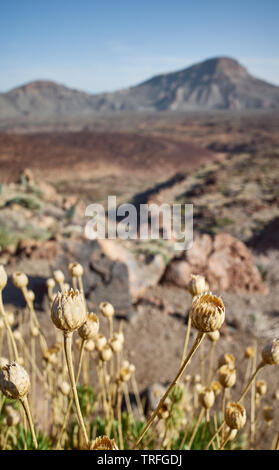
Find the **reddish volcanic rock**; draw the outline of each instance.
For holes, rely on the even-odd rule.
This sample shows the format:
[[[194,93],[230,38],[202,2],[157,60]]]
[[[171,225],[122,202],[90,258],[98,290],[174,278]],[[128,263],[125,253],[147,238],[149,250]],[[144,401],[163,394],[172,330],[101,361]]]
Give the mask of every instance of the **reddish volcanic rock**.
[[[186,287],[189,281],[191,273],[198,274],[203,274],[207,279],[212,290],[229,290],[237,292],[254,292],[267,293],[267,289],[254,262],[252,254],[245,244],[228,234],[221,233],[212,238],[208,235],[196,236],[191,249],[185,253],[183,258],[172,262],[167,270],[165,280],[172,282],[177,286]]]

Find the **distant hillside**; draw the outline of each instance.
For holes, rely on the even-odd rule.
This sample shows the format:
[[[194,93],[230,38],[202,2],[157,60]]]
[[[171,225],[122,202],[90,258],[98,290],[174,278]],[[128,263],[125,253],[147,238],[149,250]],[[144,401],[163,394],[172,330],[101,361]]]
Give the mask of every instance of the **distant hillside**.
[[[270,84],[254,77],[234,59],[222,57],[210,59],[192,66],[180,71],[156,76],[134,87],[110,93],[93,95],[68,88],[62,85],[49,81],[36,81],[14,89],[9,92],[0,94],[0,120],[10,120],[27,117],[41,120],[66,118],[91,117],[101,113],[120,112],[213,110],[218,109],[228,110],[267,109],[279,108],[279,87]]]

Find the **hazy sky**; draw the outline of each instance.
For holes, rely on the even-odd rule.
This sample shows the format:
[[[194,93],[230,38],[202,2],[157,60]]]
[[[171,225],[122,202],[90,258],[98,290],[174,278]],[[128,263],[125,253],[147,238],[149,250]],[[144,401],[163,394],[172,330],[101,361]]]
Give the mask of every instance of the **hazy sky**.
[[[279,0],[236,0],[232,1],[206,0],[142,0],[137,2],[133,0],[55,0],[12,0],[1,3],[0,16],[0,91],[6,91],[13,87],[35,79],[50,79],[78,89],[93,92],[110,91],[138,83],[159,73],[174,71],[208,58],[223,55],[236,58],[254,75],[279,85]]]

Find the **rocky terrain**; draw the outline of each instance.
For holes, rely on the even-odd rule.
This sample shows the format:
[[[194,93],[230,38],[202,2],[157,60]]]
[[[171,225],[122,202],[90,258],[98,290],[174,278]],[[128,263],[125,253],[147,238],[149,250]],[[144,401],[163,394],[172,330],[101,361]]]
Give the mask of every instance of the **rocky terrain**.
[[[46,80],[29,83],[5,93],[0,94],[0,116],[1,126],[9,125],[16,120],[22,120],[25,125],[40,121],[79,119],[92,119],[96,115],[106,113],[128,113],[168,111],[219,110],[274,109],[279,107],[279,87],[269,84],[250,75],[246,69],[235,60],[227,57],[217,57],[194,65],[183,70],[154,77],[136,86],[111,93],[94,95],[71,89],[59,84]]]

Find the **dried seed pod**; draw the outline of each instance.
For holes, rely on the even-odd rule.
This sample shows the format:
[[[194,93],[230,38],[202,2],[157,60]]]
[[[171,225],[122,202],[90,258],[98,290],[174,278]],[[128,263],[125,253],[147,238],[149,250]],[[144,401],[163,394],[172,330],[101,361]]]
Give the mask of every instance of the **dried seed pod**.
[[[25,273],[20,272],[16,272],[12,274],[12,281],[15,287],[19,288],[20,289],[27,287],[28,283],[28,278]]]
[[[260,380],[256,382],[256,392],[261,396],[265,395],[267,391],[267,385],[266,381],[262,380]]]
[[[69,270],[71,277],[79,277],[83,276],[84,270],[81,264],[74,262],[69,264]]]
[[[87,316],[85,321],[78,331],[79,334],[82,339],[87,340],[93,338],[98,334],[99,328],[99,318],[93,313],[89,313]]]
[[[273,341],[265,346],[262,351],[262,357],[264,364],[274,365],[279,364],[279,340],[277,339],[273,339]]]
[[[212,332],[218,330],[222,325],[224,321],[225,317],[225,308],[222,299],[210,293],[206,293],[201,295],[194,298],[193,301],[190,312],[191,319],[194,326],[197,330],[201,332],[206,333]]]
[[[62,284],[64,281],[65,277],[62,271],[61,270],[57,270],[53,272],[53,276],[55,281],[57,282],[55,283]]]
[[[9,360],[8,359],[4,357],[0,357],[0,371],[9,364]]]
[[[90,450],[118,450],[118,448],[114,440],[112,439],[110,439],[106,436],[99,436],[101,437],[97,437],[92,443],[90,447]]]
[[[129,367],[122,367],[120,370],[120,380],[123,382],[128,382],[130,380],[131,376],[131,372]]]
[[[111,360],[111,359],[113,355],[112,351],[109,345],[107,343],[100,352],[100,359],[103,361],[107,361]]]
[[[254,347],[250,346],[245,349],[245,353],[244,354],[245,358],[249,359],[250,358],[255,357],[256,352]]]
[[[207,333],[207,337],[212,343],[213,341],[213,343],[218,341],[220,337],[220,334],[218,330],[215,331]]]
[[[71,289],[72,290],[67,291],[64,293],[58,292],[53,302],[51,310],[51,317],[53,322],[57,328],[62,330],[66,332],[71,332],[81,327],[86,319],[86,310],[84,304],[83,298],[79,291]]]
[[[3,368],[0,372],[0,388],[3,394],[9,398],[16,399],[23,399],[28,393],[30,389],[30,381],[29,376],[25,369],[16,362],[11,362]]]
[[[63,381],[59,386],[59,388],[62,394],[66,396],[68,396],[69,395],[71,391],[71,387],[69,383],[65,381]]]
[[[55,286],[55,280],[53,278],[49,278],[48,280],[47,278],[46,285],[49,290],[53,290],[53,289]]]
[[[218,368],[219,368],[224,365],[228,365],[232,368],[234,368],[235,364],[235,359],[234,355],[233,355],[229,353],[225,353],[220,356],[218,360]]]
[[[93,339],[89,339],[88,341],[87,339],[84,346],[86,351],[91,352],[93,352],[95,349],[95,343]]]
[[[269,424],[274,418],[274,411],[272,407],[270,406],[264,406],[263,411],[263,416],[266,422],[267,421]]]
[[[229,428],[239,430],[243,428],[246,422],[246,412],[244,407],[238,403],[230,402],[227,406],[225,412],[225,421]]]
[[[215,395],[213,390],[209,388],[205,388],[207,389],[202,390],[199,395],[199,401],[202,407],[203,407],[206,409],[210,409],[214,404],[215,399]]]
[[[222,385],[217,381],[213,381],[210,386],[210,387],[213,391],[216,398],[221,392],[222,390]]]
[[[5,407],[6,415],[6,422],[9,427],[16,426],[20,421],[20,416],[18,412],[10,405],[8,405]]]
[[[8,278],[5,270],[3,265],[0,265],[0,291],[4,289],[7,283]]]
[[[158,418],[161,419],[165,420],[169,418],[170,414],[170,403],[167,402],[167,399],[163,404],[158,412]]]
[[[115,312],[114,309],[113,305],[108,302],[102,302],[101,304],[100,302],[99,308],[103,316],[107,317],[108,318],[113,316]]]
[[[135,373],[136,368],[134,364],[130,364],[129,366],[131,373],[131,374]]]
[[[31,334],[33,337],[37,337],[39,334],[39,329],[37,327],[33,326],[31,329]]]
[[[223,365],[219,370],[219,381],[221,384],[223,388],[229,388],[233,387],[236,381],[236,371],[228,365]]]
[[[125,368],[129,368],[130,366],[130,364],[128,360],[123,360],[121,366],[121,367]]]
[[[101,351],[107,343],[107,341],[106,337],[102,334],[98,334],[95,339],[96,350]]]
[[[28,296],[28,298],[30,302],[34,302],[35,298],[35,295],[33,291],[32,290],[28,290],[27,294]]]
[[[116,353],[121,351],[123,347],[123,343],[115,337],[113,336],[110,341],[110,345],[113,352],[117,352]]]
[[[196,275],[192,274],[188,285],[188,290],[193,297],[203,294],[209,290],[209,286],[207,282],[204,277],[205,276],[200,275]]]

